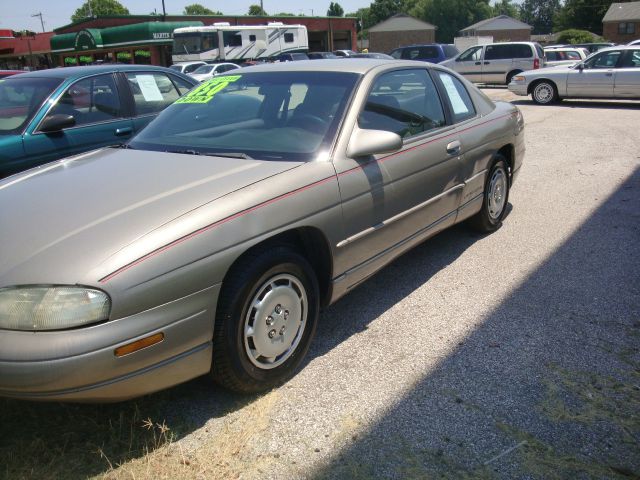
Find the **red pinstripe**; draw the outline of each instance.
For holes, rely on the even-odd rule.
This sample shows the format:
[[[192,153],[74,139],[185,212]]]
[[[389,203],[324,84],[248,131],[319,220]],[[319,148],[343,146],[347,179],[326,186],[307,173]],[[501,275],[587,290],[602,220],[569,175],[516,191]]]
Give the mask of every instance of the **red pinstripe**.
[[[300,187],[289,192],[265,201],[254,206],[236,213],[208,225],[175,240],[159,248],[116,270],[110,274],[100,279],[99,283],[106,283],[121,273],[171,248],[218,226],[240,217],[281,200],[325,183],[335,177],[331,176],[304,186]],[[376,160],[371,161],[340,173],[338,177],[344,176],[362,169],[368,165],[377,162],[383,162],[396,157],[410,151],[421,148],[429,144],[442,139],[457,135],[462,132],[470,130],[506,117],[512,116],[512,114],[507,114],[496,118],[488,120],[482,123],[435,138],[421,144]]]

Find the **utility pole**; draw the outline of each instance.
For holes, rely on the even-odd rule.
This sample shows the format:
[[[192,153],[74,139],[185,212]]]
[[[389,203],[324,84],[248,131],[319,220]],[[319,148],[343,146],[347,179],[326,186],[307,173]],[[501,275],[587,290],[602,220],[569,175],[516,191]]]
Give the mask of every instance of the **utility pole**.
[[[167,20],[166,19],[166,13],[165,4],[165,0],[162,0],[163,16],[163,21]]]
[[[40,17],[41,24],[42,28],[42,31],[44,34],[45,30],[43,19],[43,16],[41,12],[40,12],[36,14],[32,14],[31,17]]]
[[[261,11],[261,15],[265,14],[264,13],[263,2],[263,0],[261,0],[260,3]]]

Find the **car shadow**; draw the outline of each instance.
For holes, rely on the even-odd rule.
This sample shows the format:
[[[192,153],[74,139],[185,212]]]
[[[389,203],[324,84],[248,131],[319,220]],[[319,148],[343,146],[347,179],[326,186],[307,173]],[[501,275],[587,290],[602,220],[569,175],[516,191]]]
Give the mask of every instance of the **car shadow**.
[[[261,395],[240,395],[219,388],[204,376],[170,389],[129,401],[104,405],[31,402],[0,398],[0,478],[5,475],[9,478],[69,478],[90,477],[108,472],[110,468],[142,457],[168,442],[178,440],[202,427],[208,422],[245,408],[260,399]],[[387,310],[457,259],[471,244],[484,237],[461,225],[456,225],[421,244],[397,259],[339,301],[322,312],[316,336],[302,368],[315,358],[323,355],[362,330]],[[164,425],[171,430],[163,437]],[[508,204],[507,216],[513,207]],[[369,301],[373,294],[375,302]]]
[[[640,200],[640,168],[635,171],[565,242],[503,300],[435,369],[427,373],[385,411],[377,413],[378,420],[364,432],[353,432],[344,448],[306,478],[323,479],[361,478],[524,479],[561,479],[578,478],[619,479],[640,478],[640,275],[640,233],[637,208]],[[381,287],[372,282],[369,298]],[[393,266],[382,277],[393,277]],[[380,372],[381,389],[387,372]]]

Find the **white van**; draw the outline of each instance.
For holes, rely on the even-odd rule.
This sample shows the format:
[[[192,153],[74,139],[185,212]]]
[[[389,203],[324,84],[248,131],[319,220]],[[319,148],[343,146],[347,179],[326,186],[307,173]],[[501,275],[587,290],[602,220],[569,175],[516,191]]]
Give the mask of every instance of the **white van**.
[[[504,42],[473,46],[467,49],[454,58],[445,61],[441,64],[461,74],[474,83],[499,84],[505,85],[509,84],[513,76],[523,71],[541,68],[547,64],[544,51],[538,43],[530,42]]]

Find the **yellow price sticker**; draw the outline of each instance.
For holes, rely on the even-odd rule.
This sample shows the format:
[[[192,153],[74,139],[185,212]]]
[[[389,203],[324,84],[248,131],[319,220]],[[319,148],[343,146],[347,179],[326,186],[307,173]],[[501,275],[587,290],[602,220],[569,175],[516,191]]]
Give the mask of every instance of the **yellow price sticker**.
[[[175,103],[197,104],[201,104],[210,102],[216,94],[225,88],[231,83],[235,82],[241,78],[241,75],[230,75],[228,76],[215,77],[199,86],[182,97],[178,99]]]

